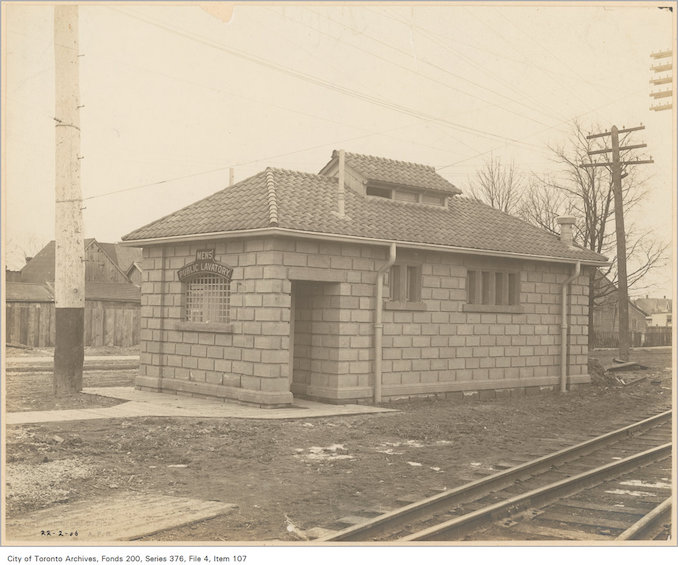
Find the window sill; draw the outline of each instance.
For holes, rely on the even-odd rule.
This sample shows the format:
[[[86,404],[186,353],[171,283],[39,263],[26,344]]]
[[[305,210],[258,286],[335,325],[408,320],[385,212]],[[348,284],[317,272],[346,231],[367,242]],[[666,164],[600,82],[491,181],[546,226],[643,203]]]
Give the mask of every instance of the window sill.
[[[389,301],[384,302],[384,310],[419,311],[426,311],[427,307],[425,303],[421,302],[407,302]]]
[[[513,313],[518,314],[523,313],[523,307],[520,305],[500,305],[478,304],[463,304],[463,311],[466,312],[491,313]]]
[[[169,329],[181,331],[209,332],[212,333],[233,333],[234,329],[234,325],[231,323],[210,323],[181,321],[175,321],[169,324]]]

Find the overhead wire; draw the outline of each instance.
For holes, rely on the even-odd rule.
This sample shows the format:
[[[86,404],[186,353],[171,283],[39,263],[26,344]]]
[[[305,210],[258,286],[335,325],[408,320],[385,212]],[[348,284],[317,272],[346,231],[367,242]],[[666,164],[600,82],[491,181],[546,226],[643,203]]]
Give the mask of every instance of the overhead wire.
[[[508,112],[523,118],[534,121],[542,125],[548,125],[532,116],[518,112],[472,93],[406,66],[395,61],[359,46],[344,41],[328,33],[322,31],[299,20],[294,19],[285,13],[284,17],[290,21],[300,24],[316,32],[330,37],[353,48],[369,54],[392,65],[396,66],[427,80],[486,103],[491,106],[498,107]],[[424,58],[417,57],[416,61],[423,63],[441,72],[514,103],[534,111],[534,106],[529,106],[504,94],[451,71]],[[412,58],[410,53],[378,38],[357,29],[333,18],[321,14],[309,8],[304,8],[308,11],[329,21],[348,29],[392,50]]]
[[[441,46],[455,55],[461,57],[469,62],[473,66],[485,74],[489,74],[482,64],[478,63],[461,51],[452,47],[448,42],[451,38],[435,32],[426,27],[409,22],[393,15],[385,7],[380,11],[373,10],[366,8],[376,14],[383,15],[393,20],[413,28],[419,31],[423,35],[436,44]],[[550,69],[543,68],[535,63],[517,59],[506,55],[505,53],[496,51],[467,42],[469,41],[460,42],[466,47],[487,53],[494,57],[546,71],[550,73]],[[497,75],[493,73],[492,78],[498,81],[502,84],[527,100],[531,100],[535,103],[534,110],[539,111],[539,107],[545,104],[543,100],[537,99],[522,91],[516,89],[514,85],[502,79]],[[552,114],[558,114],[559,110],[551,107]]]
[[[329,89],[402,114],[438,122],[454,129],[490,139],[499,139],[529,146],[532,145],[509,137],[459,123],[390,101],[381,99],[370,94],[358,91],[333,82],[268,60],[253,54],[223,45],[212,40],[193,33],[175,28],[169,25],[147,17],[129,13],[129,11],[116,8],[108,8],[177,35],[244,59],[321,87]]]
[[[555,111],[548,113],[540,108],[545,103],[541,100],[537,100],[523,91],[517,89],[514,85],[509,82],[505,81],[495,73],[491,73],[483,66],[461,51],[452,47],[447,42],[447,38],[424,27],[392,15],[385,10],[382,11],[366,9],[380,16],[384,16],[392,20],[419,31],[421,34],[432,42],[466,61],[470,65],[482,72],[512,91],[527,100],[532,100],[533,104],[530,105],[483,85],[462,76],[423,58],[417,58],[418,62],[420,60],[456,78],[460,79],[524,107],[529,109],[532,112],[537,112],[547,116],[552,116]],[[537,122],[543,125],[547,125],[542,122],[535,119],[529,115],[521,114],[521,116]]]
[[[614,100],[612,103],[605,103],[585,112],[579,114],[563,122],[558,125],[564,125],[567,121],[571,122],[589,114],[616,103],[620,101],[635,95],[644,89],[637,89],[637,90],[630,92],[619,98]],[[474,156],[468,157],[443,166],[436,167],[437,171],[468,161],[475,158],[490,154],[502,146],[499,146],[492,149],[485,151]],[[533,137],[555,128],[549,128],[528,134],[525,138]]]
[[[83,198],[83,200],[90,200],[130,191],[159,185],[222,171],[235,167],[240,167],[261,162],[322,148],[377,135],[411,127],[412,123],[407,125],[390,129],[383,132],[375,132],[355,137],[338,140],[328,143],[324,143],[300,149],[251,160],[236,162],[231,164],[206,171],[168,178],[153,182],[141,184]]]

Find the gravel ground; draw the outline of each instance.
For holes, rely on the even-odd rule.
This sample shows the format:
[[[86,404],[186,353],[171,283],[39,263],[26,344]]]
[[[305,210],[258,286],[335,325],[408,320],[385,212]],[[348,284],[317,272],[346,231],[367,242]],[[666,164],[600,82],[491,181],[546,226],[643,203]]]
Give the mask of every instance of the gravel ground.
[[[495,466],[553,451],[562,442],[573,443],[671,407],[671,351],[642,352],[642,362],[652,368],[624,375],[649,377],[628,386],[593,386],[564,395],[544,394],[485,401],[421,400],[391,404],[399,413],[281,421],[175,418],[150,418],[87,421],[15,426],[7,428],[7,509],[9,518],[52,505],[130,492],[155,493],[236,503],[240,509],[233,514],[156,534],[145,541],[290,541],[299,539],[287,529],[292,524],[303,531],[316,526],[327,527],[340,518],[372,506],[392,507],[402,495],[427,496],[440,489],[453,487],[496,470]],[[8,381],[8,397],[25,406],[36,390],[20,386],[20,379]],[[107,378],[103,373],[93,380]]]

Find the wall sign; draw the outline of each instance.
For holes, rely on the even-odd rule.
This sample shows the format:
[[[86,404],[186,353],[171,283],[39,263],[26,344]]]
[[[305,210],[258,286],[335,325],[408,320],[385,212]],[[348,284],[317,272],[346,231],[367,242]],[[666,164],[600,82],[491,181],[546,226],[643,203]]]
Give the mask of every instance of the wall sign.
[[[183,282],[194,277],[202,275],[215,275],[230,280],[233,272],[232,267],[214,260],[215,254],[215,249],[203,249],[197,251],[195,260],[177,271],[178,279]]]

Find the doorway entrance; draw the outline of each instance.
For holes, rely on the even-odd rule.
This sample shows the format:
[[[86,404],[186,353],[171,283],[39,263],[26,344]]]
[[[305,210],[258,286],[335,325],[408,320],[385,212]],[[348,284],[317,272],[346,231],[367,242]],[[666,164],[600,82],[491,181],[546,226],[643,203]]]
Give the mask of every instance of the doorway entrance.
[[[329,393],[338,386],[337,372],[338,364],[340,305],[338,283],[309,281],[291,281],[290,347],[289,373],[290,389],[294,396],[319,399],[329,399],[335,395]]]

